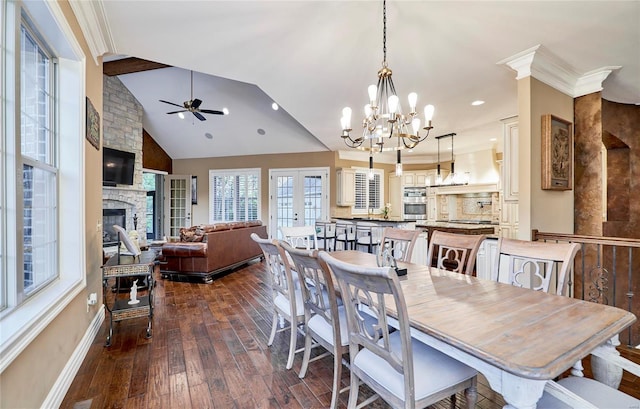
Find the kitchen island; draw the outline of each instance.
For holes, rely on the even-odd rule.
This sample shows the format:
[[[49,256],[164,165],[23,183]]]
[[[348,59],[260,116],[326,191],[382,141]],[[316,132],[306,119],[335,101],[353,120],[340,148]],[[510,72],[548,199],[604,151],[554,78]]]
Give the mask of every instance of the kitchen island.
[[[342,220],[354,222],[372,222],[377,224],[382,227],[394,227],[412,230],[416,228],[416,221],[414,220],[405,219],[398,217],[391,217],[387,219],[380,217],[370,217],[364,216],[360,217],[356,216],[352,216],[348,217],[333,217],[332,220]]]
[[[474,235],[484,234],[491,237],[496,236],[496,228],[498,224],[487,223],[483,222],[465,221],[416,221],[416,229],[420,229],[427,232],[428,236],[428,239],[430,239],[432,232],[436,230],[445,232],[461,234]]]

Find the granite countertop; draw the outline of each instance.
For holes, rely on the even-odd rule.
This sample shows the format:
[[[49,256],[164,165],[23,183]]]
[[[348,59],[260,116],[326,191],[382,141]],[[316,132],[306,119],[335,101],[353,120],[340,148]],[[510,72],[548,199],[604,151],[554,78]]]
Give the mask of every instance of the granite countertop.
[[[494,228],[499,225],[496,223],[480,223],[476,224],[472,223],[459,223],[444,221],[426,221],[422,220],[416,222],[416,227],[433,227],[454,228],[471,230],[491,228]]]
[[[360,217],[356,216],[352,216],[348,217],[332,217],[332,219],[358,221],[376,222],[381,223],[398,223],[417,222],[414,220],[410,220],[404,219],[397,217],[391,217],[387,219],[380,217],[372,217],[364,216]]]

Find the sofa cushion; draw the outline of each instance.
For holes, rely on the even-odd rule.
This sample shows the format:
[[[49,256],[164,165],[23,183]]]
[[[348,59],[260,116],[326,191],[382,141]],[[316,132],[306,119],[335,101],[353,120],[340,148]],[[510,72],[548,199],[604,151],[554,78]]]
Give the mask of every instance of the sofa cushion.
[[[229,228],[228,223],[215,223],[217,224],[203,225],[199,225],[196,229],[196,233],[200,235],[203,235],[207,233],[212,232],[224,230],[228,230]]]
[[[186,257],[207,257],[207,243],[199,243],[177,242],[175,243],[167,243],[163,244],[162,248],[162,252],[163,256]]]
[[[246,227],[246,223],[241,221],[239,222],[232,222],[228,223],[230,229],[237,229],[244,228]]]

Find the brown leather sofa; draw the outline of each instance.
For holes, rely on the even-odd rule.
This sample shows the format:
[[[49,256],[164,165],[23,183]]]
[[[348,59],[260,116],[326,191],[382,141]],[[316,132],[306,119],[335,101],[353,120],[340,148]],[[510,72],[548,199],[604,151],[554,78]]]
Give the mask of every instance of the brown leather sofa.
[[[165,243],[162,247],[161,273],[163,278],[168,278],[178,280],[184,280],[194,277],[199,278],[208,283],[212,281],[214,276],[218,274],[242,265],[252,260],[263,256],[261,249],[250,237],[253,232],[264,238],[268,237],[266,227],[259,221],[252,221],[248,222],[237,222],[195,226],[181,229],[179,242]]]

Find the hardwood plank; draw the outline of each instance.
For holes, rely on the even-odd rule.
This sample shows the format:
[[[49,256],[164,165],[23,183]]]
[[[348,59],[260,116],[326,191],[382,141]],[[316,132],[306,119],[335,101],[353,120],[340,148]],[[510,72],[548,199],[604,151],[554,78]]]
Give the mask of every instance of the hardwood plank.
[[[190,386],[189,391],[191,399],[191,407],[198,409],[214,409],[214,403],[207,383],[202,383],[194,386]]]
[[[135,397],[135,396],[146,393],[148,386],[148,381],[150,358],[149,360],[151,348],[149,344],[144,344],[136,347],[132,370],[131,380],[129,388],[129,398]]]
[[[170,393],[170,405],[172,408],[189,409],[191,408],[191,400],[188,383],[187,376],[185,372],[173,374],[169,375]]]

